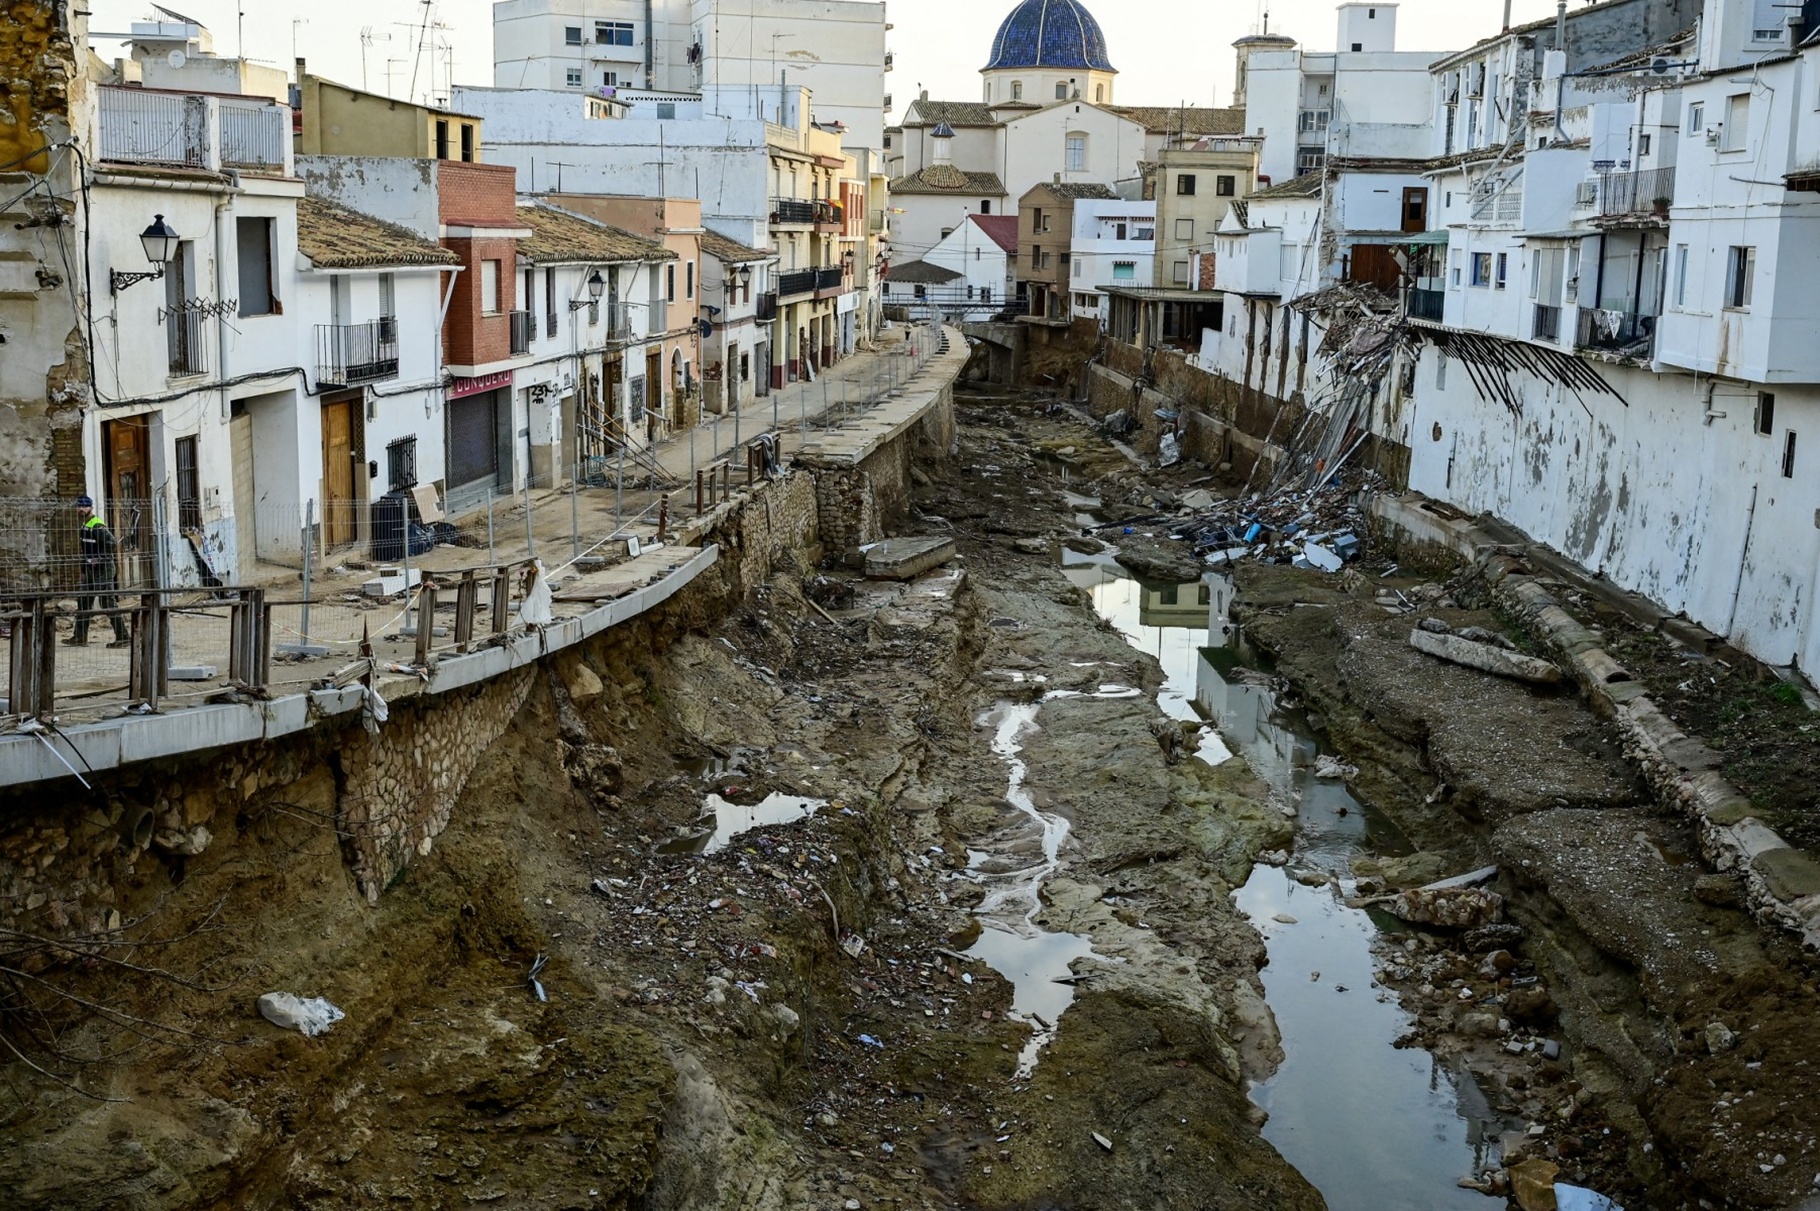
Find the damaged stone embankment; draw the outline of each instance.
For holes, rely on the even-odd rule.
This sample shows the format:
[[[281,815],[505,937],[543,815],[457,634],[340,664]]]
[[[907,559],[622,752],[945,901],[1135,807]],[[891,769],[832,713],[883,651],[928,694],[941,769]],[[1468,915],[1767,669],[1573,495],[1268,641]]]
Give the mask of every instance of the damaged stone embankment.
[[[1149,1206],[1318,1208],[1320,1199],[1260,1138],[1242,1081],[1272,1062],[1272,1035],[1256,982],[1260,941],[1226,896],[1259,849],[1283,844],[1287,825],[1242,767],[1170,761],[1169,729],[1148,697],[1096,697],[1106,682],[1154,688],[1157,667],[1105,628],[1047,558],[1019,548],[1066,516],[1055,488],[1002,431],[967,429],[949,465],[944,444],[902,461],[902,490],[940,521],[886,506],[864,515],[954,539],[966,571],[885,584],[824,567],[813,485],[797,475],[711,522],[724,559],[665,606],[518,675],[494,737],[475,742],[442,829],[370,904],[351,866],[340,736],[242,756],[231,769],[171,765],[106,777],[92,802],[8,801],[15,813],[102,818],[141,802],[211,829],[212,842],[192,855],[122,841],[106,857],[124,921],[95,962],[48,950],[34,974],[87,1005],[35,996],[56,1048],[38,1059],[85,1091],[12,1065],[0,1186],[7,1206],[77,1208],[465,1206],[698,1208]],[[1074,829],[1036,924],[1092,939],[1060,1032],[1026,1079],[1016,1067],[1031,1026],[1007,1017],[1012,985],[966,953],[979,932],[969,850],[1015,862],[1032,844],[978,718],[1042,679],[1083,696],[1045,701],[1024,746],[1033,795]],[[742,805],[785,793],[821,804],[808,820],[747,832],[716,853],[688,853],[708,792]],[[328,997],[348,1015],[314,1040],[261,1021],[253,1000],[272,988]],[[132,1025],[152,1038],[124,1053]]]

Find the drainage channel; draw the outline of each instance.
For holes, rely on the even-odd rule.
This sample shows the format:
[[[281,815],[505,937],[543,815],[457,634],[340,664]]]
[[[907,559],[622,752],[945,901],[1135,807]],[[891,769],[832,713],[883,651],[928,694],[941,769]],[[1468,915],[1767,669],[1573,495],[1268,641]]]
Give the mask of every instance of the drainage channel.
[[[1265,938],[1269,961],[1261,976],[1280,1033],[1284,1062],[1251,1090],[1252,1100],[1270,1115],[1262,1133],[1323,1195],[1331,1211],[1483,1211],[1485,1197],[1455,1184],[1496,1160],[1498,1135],[1507,1128],[1468,1073],[1425,1051],[1394,1046],[1414,1022],[1389,992],[1376,987],[1374,950],[1394,941],[1395,920],[1344,905],[1354,857],[1408,852],[1392,822],[1356,801],[1338,779],[1315,777],[1316,758],[1327,754],[1308,721],[1278,705],[1268,670],[1226,621],[1233,590],[1229,579],[1213,572],[1185,585],[1145,585],[1105,557],[1066,554],[1063,572],[1090,595],[1097,611],[1135,647],[1158,659],[1165,678],[1158,705],[1177,720],[1213,720],[1200,739],[1197,755],[1213,764],[1237,752],[1271,788],[1273,799],[1296,816],[1296,844],[1284,865],[1259,864],[1234,899]]]

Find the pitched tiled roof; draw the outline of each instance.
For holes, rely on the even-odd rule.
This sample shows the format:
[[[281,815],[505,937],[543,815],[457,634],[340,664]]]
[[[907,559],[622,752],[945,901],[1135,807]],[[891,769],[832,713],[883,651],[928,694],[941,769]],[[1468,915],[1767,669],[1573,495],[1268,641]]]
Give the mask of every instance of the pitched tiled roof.
[[[1255,191],[1248,195],[1248,200],[1265,200],[1283,198],[1306,198],[1318,196],[1322,186],[1322,173],[1313,172],[1300,175]]]
[[[1245,131],[1245,110],[1241,108],[1122,106],[1105,106],[1111,111],[1141,124],[1149,131],[1195,135],[1242,135]]]
[[[460,264],[459,255],[409,230],[318,197],[306,196],[297,203],[298,249],[318,268],[353,268],[395,266]]]
[[[746,263],[763,261],[774,257],[773,253],[744,245],[711,230],[704,229],[700,238],[702,248],[705,253],[725,263]]]
[[[1067,182],[1039,182],[1033,189],[1046,189],[1055,197],[1063,199],[1116,199],[1118,195],[1109,186],[1099,183]]]
[[[1000,248],[1008,253],[1016,253],[1018,246],[1018,218],[1014,215],[970,215],[970,221],[980,227]]]
[[[935,101],[920,98],[911,103],[902,125],[908,127],[946,123],[952,127],[969,126],[998,126],[990,107],[982,103]]]
[[[534,264],[675,260],[676,254],[652,240],[587,218],[547,206],[517,206],[517,219],[534,234],[518,242],[518,253]]]
[[[931,165],[912,175],[898,178],[890,182],[888,188],[889,193],[903,195],[955,193],[968,193],[986,196],[1007,196],[1001,180],[996,174],[966,172],[949,165]]]
[[[943,284],[960,279],[963,275],[956,271],[921,260],[913,260],[905,262],[892,264],[885,275],[885,280],[897,283],[920,284]]]

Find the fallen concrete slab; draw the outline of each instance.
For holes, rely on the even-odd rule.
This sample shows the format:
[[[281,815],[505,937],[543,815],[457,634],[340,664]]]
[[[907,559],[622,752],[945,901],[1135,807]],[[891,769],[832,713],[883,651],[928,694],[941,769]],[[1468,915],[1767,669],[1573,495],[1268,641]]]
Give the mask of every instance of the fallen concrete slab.
[[[865,550],[864,574],[868,579],[910,580],[955,558],[956,548],[953,539],[942,537],[910,537],[890,539],[874,544]]]
[[[1465,639],[1457,635],[1432,633],[1418,629],[1410,632],[1409,645],[1433,657],[1496,675],[1538,684],[1555,685],[1563,679],[1562,671],[1551,662]]]

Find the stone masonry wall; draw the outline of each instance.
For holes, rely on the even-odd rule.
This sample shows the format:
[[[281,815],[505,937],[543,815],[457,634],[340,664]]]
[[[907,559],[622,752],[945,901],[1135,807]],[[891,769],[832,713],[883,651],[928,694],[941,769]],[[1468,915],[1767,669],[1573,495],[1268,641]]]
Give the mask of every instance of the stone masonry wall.
[[[353,729],[339,752],[338,823],[356,880],[370,903],[376,903],[382,890],[408,865],[413,856],[428,856],[435,838],[447,827],[452,809],[472,772],[490,745],[503,734],[525,702],[537,673],[525,667],[459,693],[399,703],[376,733]]]

